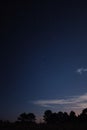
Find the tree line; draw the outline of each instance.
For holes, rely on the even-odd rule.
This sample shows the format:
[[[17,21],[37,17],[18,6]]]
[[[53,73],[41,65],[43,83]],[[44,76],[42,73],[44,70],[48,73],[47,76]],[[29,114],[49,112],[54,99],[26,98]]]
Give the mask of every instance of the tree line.
[[[44,122],[48,124],[56,124],[62,122],[74,122],[78,121],[81,122],[79,121],[84,122],[86,121],[87,123],[87,108],[86,108],[82,110],[81,114],[77,116],[75,112],[73,111],[72,110],[69,114],[66,112],[59,111],[57,114],[56,112],[54,113],[50,110],[46,110],[44,113],[43,118]],[[31,122],[35,123],[36,121],[36,117],[34,113],[24,113],[20,114],[18,118],[17,117],[18,121],[23,122]]]
[[[75,112],[73,111],[72,110],[69,114],[66,112],[58,111],[60,112],[54,112],[54,113],[50,110],[46,110],[44,113],[43,117],[44,123],[49,124],[57,124],[63,122],[77,122],[75,121],[83,122],[87,122],[87,108],[83,109],[81,113],[77,116]],[[25,113],[21,113],[18,117],[16,122],[27,123],[36,123],[36,117],[34,113],[27,113],[23,112]],[[2,123],[2,120],[0,120],[0,123]],[[7,122],[9,122],[8,120]]]

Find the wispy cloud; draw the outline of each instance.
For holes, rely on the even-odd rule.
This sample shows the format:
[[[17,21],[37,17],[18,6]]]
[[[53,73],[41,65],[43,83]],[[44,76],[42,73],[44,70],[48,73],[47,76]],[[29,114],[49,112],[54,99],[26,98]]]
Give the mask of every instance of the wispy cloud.
[[[78,96],[74,96],[66,99],[59,99],[45,100],[38,100],[33,102],[33,104],[38,105],[44,107],[53,107],[57,105],[63,105],[63,107],[68,107],[77,109],[79,109],[77,108],[82,109],[87,107],[87,92],[86,94]]]
[[[77,73],[82,74],[83,72],[87,72],[87,68],[78,68],[76,71]]]

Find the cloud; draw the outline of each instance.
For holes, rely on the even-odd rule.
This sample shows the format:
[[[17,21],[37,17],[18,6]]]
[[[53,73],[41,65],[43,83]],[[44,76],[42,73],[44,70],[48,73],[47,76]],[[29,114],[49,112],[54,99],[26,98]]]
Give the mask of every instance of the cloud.
[[[87,72],[87,68],[78,68],[76,71],[77,73],[82,74],[83,72]]]
[[[87,93],[83,94],[85,95],[75,96],[65,99],[59,99],[45,100],[38,100],[33,102],[33,104],[38,105],[42,107],[55,107],[56,105],[60,106],[59,105],[61,106],[62,104],[63,108],[67,108],[65,107],[70,108],[74,109],[72,108],[78,109],[82,109],[87,107]]]

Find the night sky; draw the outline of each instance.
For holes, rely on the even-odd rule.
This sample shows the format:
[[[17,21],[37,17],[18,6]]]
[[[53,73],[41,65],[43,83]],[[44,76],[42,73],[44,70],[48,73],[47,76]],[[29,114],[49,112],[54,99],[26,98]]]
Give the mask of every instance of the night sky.
[[[81,2],[67,1],[65,0],[60,2],[54,0],[52,1],[32,1],[26,2],[20,1],[10,2],[4,2],[0,4],[1,13],[0,30],[1,34],[0,47],[0,119],[7,119],[12,120],[16,119],[19,114],[23,112],[32,112],[36,115],[41,116],[45,110],[50,109],[56,112],[60,111],[65,111],[69,112],[69,111],[73,110],[78,113],[81,110],[87,106],[87,3]]]

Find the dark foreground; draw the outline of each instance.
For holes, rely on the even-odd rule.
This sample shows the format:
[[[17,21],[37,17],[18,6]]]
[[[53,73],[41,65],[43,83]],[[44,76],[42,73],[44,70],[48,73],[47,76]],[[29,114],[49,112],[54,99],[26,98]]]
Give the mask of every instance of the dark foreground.
[[[74,123],[76,124],[72,123],[62,123],[54,125],[50,124],[22,124],[12,123],[0,125],[0,130],[87,130],[87,123],[86,122],[84,123]]]

